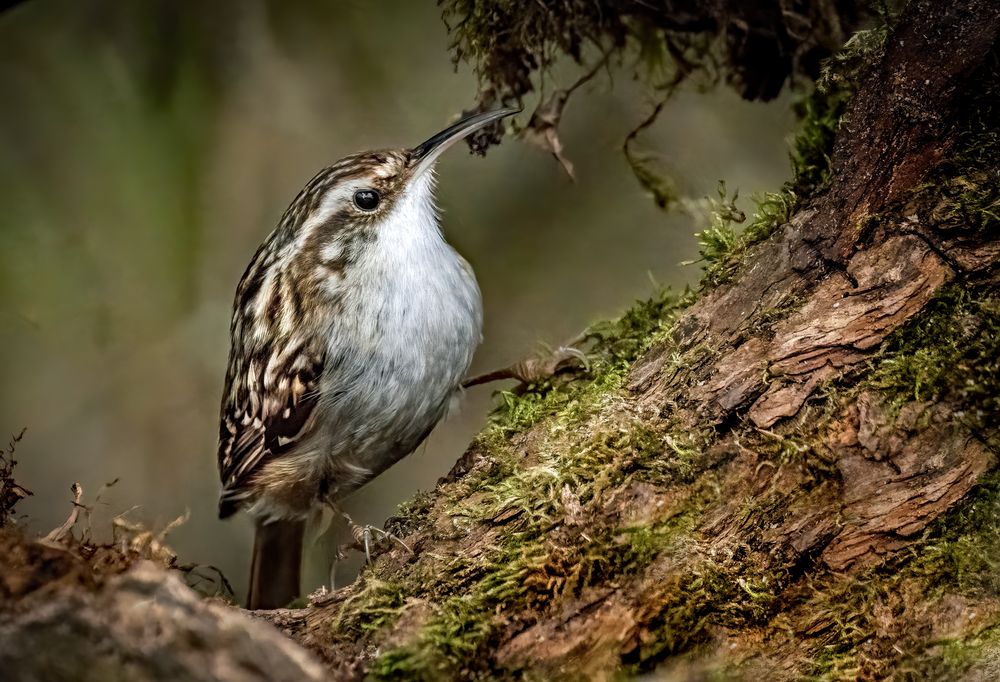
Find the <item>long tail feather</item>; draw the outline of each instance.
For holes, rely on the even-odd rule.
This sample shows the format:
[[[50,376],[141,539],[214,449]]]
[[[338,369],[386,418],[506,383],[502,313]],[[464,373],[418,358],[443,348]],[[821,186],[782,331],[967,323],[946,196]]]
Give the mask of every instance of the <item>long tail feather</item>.
[[[303,539],[305,522],[298,520],[291,521],[257,522],[250,574],[247,608],[252,610],[282,608],[300,595],[300,575]]]

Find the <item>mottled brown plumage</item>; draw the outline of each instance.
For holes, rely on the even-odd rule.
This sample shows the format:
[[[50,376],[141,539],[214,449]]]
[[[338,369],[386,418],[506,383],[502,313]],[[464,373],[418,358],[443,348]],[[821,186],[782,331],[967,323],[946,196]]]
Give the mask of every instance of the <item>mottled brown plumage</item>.
[[[260,488],[282,488],[281,466],[275,468],[278,482],[268,482],[273,476],[261,475],[261,467],[292,448],[307,429],[319,396],[319,382],[325,362],[325,340],[302,331],[314,329],[314,318],[338,305],[337,297],[318,301],[319,283],[314,271],[318,267],[329,278],[341,277],[354,259],[357,248],[371,237],[376,218],[343,207],[307,236],[284,268],[276,268],[276,260],[302,236],[303,226],[329,190],[339,184],[371,175],[372,168],[404,168],[409,158],[405,152],[387,150],[352,155],[318,173],[305,185],[284,213],[277,228],[258,249],[237,287],[231,329],[232,344],[227,373],[220,422],[219,469],[224,491],[218,508],[221,519],[238,511],[240,501],[253,494],[255,477]],[[371,177],[369,184],[381,193],[382,201],[391,203],[400,192],[398,171]],[[319,239],[333,238],[347,246],[334,259],[321,259]],[[297,496],[294,490],[284,490],[281,495]]]
[[[221,410],[218,460],[222,489],[218,513],[224,518],[243,508],[258,520],[250,599],[251,607],[279,606],[297,593],[297,570],[279,570],[280,553],[296,553],[301,542],[286,535],[301,535],[303,523],[319,506],[332,505],[414,450],[444,415],[481,338],[482,303],[471,267],[442,239],[433,202],[433,163],[442,151],[461,137],[512,112],[502,111],[472,116],[411,150],[383,150],[349,156],[317,174],[294,199],[275,228],[254,255],[236,291],[231,328],[232,343]]]

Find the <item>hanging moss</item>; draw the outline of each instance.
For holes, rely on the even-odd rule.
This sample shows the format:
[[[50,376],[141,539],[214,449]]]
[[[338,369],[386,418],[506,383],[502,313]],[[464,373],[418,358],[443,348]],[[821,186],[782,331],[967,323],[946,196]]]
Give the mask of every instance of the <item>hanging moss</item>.
[[[727,82],[748,99],[773,99],[791,74],[815,78],[818,60],[836,49],[844,38],[838,27],[850,30],[868,5],[864,2],[808,3],[791,8],[773,0],[760,0],[742,4],[691,6],[681,12],[639,0],[617,0],[601,3],[577,0],[546,4],[528,0],[441,0],[443,16],[449,29],[454,60],[471,64],[479,77],[481,103],[519,101],[534,89],[537,77],[561,57],[580,63],[592,52],[611,53],[634,62],[637,75],[654,87],[665,87],[695,75],[709,82]]]

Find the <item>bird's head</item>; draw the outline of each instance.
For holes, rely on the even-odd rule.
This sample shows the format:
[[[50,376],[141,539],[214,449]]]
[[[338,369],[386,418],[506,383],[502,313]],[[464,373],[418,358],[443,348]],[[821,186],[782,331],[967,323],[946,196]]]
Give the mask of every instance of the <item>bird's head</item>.
[[[313,232],[319,226],[323,232],[381,232],[384,225],[404,223],[432,210],[433,168],[440,155],[457,142],[487,125],[518,112],[514,109],[501,109],[467,116],[413,148],[369,151],[348,156],[322,171],[309,182],[289,208],[282,222],[286,227],[298,233]]]

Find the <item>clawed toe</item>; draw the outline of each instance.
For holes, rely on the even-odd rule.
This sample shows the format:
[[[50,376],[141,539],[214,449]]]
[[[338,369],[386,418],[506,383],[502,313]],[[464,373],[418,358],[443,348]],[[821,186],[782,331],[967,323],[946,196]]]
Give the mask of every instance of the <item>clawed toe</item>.
[[[338,546],[334,560],[330,568],[329,578],[331,591],[335,591],[335,576],[337,563],[346,560],[348,550],[364,551],[367,564],[372,564],[371,550],[374,535],[376,539],[385,539],[396,543],[413,556],[413,550],[402,540],[397,536],[382,529],[369,525],[362,526],[355,523],[348,514],[334,507],[335,511],[341,515],[346,521],[353,541]]]
[[[369,525],[361,526],[355,523],[348,514],[342,512],[342,516],[347,522],[352,536],[354,540],[353,544],[345,546],[348,547],[363,548],[365,553],[367,563],[372,564],[371,553],[372,535],[374,534],[381,538],[395,542],[406,550],[409,554],[414,554],[413,550],[402,540],[396,536],[382,529]],[[343,547],[337,553],[342,554]]]

